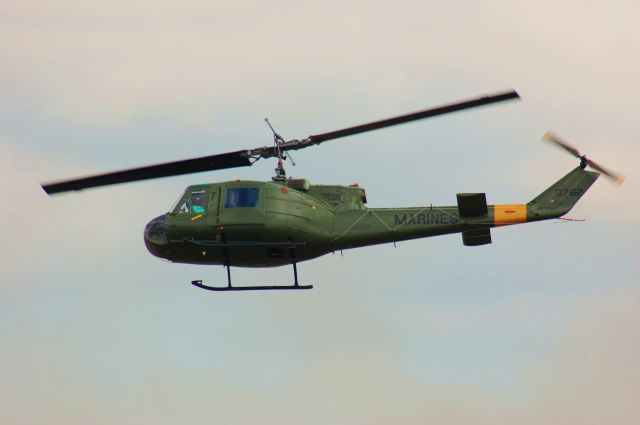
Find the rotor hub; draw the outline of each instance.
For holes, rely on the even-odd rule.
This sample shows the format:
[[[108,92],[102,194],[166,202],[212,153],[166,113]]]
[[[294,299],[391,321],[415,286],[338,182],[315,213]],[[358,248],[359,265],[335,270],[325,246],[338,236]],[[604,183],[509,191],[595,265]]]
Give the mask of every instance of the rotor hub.
[[[580,168],[584,170],[587,166],[589,162],[586,155],[583,155],[579,157],[580,159]]]

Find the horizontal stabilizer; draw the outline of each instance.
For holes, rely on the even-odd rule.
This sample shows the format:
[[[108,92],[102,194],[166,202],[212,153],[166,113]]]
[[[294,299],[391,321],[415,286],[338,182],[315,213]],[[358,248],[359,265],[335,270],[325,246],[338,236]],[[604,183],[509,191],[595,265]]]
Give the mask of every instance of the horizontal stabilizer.
[[[457,199],[459,216],[464,218],[475,217],[486,215],[488,211],[487,206],[485,193],[460,193],[456,195]]]
[[[466,246],[476,246],[488,244],[492,243],[490,230],[488,227],[479,229],[466,231],[462,232],[463,244]]]

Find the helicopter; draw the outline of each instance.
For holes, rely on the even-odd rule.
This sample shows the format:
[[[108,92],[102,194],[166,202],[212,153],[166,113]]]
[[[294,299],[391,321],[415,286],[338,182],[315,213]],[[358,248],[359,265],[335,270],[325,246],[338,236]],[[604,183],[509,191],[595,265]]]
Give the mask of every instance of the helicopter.
[[[623,178],[592,161],[554,134],[547,131],[543,139],[565,150],[580,160],[579,165],[526,204],[505,204],[487,205],[485,193],[457,193],[457,205],[396,208],[368,208],[365,189],[357,185],[317,185],[303,178],[287,178],[283,162],[291,158],[289,152],[317,145],[335,139],[473,108],[520,98],[516,91],[512,90],[444,105],[338,130],[309,136],[303,139],[284,140],[265,119],[273,134],[273,145],[135,168],[61,181],[44,183],[40,185],[48,195],[115,184],[208,171],[250,166],[260,159],[276,158],[275,176],[269,181],[239,180],[207,184],[199,184],[188,186],[169,211],[151,220],[144,229],[144,241],[147,249],[152,255],[172,262],[205,265],[223,265],[226,270],[227,284],[222,286],[213,286],[194,279],[191,283],[200,288],[212,291],[298,290],[312,289],[313,285],[299,283],[297,264],[333,252],[366,246],[455,233],[461,233],[464,246],[476,246],[492,244],[490,228],[558,218],[568,213],[601,174],[621,185]],[[294,282],[290,285],[233,286],[231,278],[231,267],[275,267],[292,265]],[[597,171],[586,171],[587,166]]]

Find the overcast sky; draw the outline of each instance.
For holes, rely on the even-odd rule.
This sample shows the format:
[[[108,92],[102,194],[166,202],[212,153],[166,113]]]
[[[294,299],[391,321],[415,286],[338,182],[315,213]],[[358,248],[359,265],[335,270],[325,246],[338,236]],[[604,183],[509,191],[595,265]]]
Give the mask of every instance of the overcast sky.
[[[122,1],[5,1],[0,4],[0,293],[0,422],[8,424],[425,424],[636,424],[640,422],[640,249],[640,188],[634,172],[639,160],[640,4],[636,1],[395,1]],[[578,164],[575,159],[538,140],[551,128],[596,160],[628,177],[619,189],[601,178],[568,216],[585,222],[544,222],[494,230],[492,245],[470,248],[454,235],[349,251],[300,264],[301,282],[315,284],[312,292],[211,294],[189,285],[192,279],[224,283],[224,269],[160,262],[145,250],[141,233],[147,221],[166,211],[188,184],[236,179],[269,179],[275,162],[264,159],[252,168],[200,174],[47,197],[39,182],[270,144],[266,115],[285,138],[295,138],[510,88],[518,89],[521,100],[343,139],[293,154],[298,165],[287,173],[316,182],[365,186],[371,207],[453,205],[456,192],[486,192],[489,203],[527,202]],[[289,284],[292,278],[289,268],[235,271],[235,283]]]

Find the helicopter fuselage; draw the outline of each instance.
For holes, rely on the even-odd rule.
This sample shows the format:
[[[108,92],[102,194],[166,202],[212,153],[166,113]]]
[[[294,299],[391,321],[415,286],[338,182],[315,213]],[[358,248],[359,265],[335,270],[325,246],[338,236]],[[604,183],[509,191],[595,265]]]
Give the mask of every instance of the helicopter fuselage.
[[[364,211],[364,189],[354,186],[309,185],[306,180],[298,179],[279,182],[237,181],[189,186],[172,211],[151,221],[145,229],[145,242],[148,249],[153,255],[175,262],[197,264],[230,265],[244,267],[270,267],[290,264],[294,255],[296,261],[308,260],[341,248],[335,242],[334,228],[337,215],[342,211]]]
[[[562,216],[583,193],[582,188],[576,196],[567,195],[566,205],[552,199],[524,204],[486,205],[484,194],[458,194],[458,205],[402,208],[367,208],[365,190],[359,186],[323,185],[311,185],[305,179],[291,179],[280,182],[238,181],[189,186],[171,211],[150,221],[145,230],[145,242],[148,250],[155,256],[179,263],[225,265],[244,267],[274,267],[312,259],[331,252],[371,245],[462,232],[464,245],[480,245],[491,243],[489,231],[492,227],[547,219]],[[565,177],[573,186],[576,179],[590,185],[594,177],[578,168]]]

